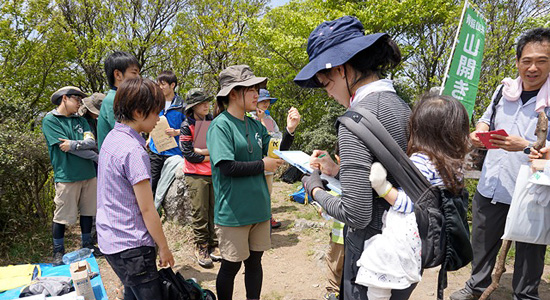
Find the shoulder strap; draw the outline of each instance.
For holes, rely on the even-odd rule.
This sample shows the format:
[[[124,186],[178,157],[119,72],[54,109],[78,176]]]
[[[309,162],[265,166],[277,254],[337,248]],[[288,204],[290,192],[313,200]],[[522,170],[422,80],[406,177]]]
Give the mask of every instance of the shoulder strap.
[[[383,126],[371,112],[363,108],[356,107],[348,111],[338,119],[338,123],[343,125],[361,140],[384,166],[397,182],[414,202],[430,187],[430,184],[422,174],[415,166]]]
[[[502,97],[502,93],[504,85],[502,84],[499,89],[497,93],[496,97],[493,101],[492,110],[489,127],[490,127],[489,131],[495,130],[494,119],[495,119],[496,111],[496,107],[500,101]]]

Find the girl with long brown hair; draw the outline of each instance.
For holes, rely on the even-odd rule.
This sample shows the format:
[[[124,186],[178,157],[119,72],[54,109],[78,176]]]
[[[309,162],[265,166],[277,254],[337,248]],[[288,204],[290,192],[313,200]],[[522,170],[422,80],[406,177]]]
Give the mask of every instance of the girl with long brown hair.
[[[377,162],[372,165],[369,178],[372,186],[379,196],[384,198],[392,207],[387,214],[384,227],[381,234],[369,240],[365,245],[365,249],[358,263],[360,268],[355,282],[368,286],[368,300],[380,300],[391,299],[391,289],[404,289],[420,280],[421,266],[421,243],[413,207],[413,203],[401,188],[394,188],[386,178],[387,172],[381,164]],[[459,194],[463,187],[462,165],[469,146],[469,126],[468,115],[463,105],[454,98],[446,96],[427,96],[420,101],[413,111],[409,123],[410,136],[407,153],[415,165],[433,186],[441,186],[455,194]]]

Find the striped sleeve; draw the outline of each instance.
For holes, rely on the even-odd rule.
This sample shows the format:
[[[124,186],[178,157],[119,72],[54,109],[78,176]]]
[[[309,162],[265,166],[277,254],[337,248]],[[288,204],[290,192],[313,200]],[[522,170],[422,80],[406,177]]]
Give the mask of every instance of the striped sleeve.
[[[381,216],[373,215],[373,192],[369,178],[371,166],[375,159],[371,152],[362,141],[342,125],[338,129],[338,140],[341,160],[339,177],[342,188],[342,197],[336,197],[322,191],[316,193],[316,200],[324,207],[328,214],[354,228],[366,228],[373,220],[380,221]],[[373,93],[357,104],[374,113],[382,124],[405,151],[407,140],[406,128],[410,109],[395,93]],[[388,179],[395,185],[395,181],[389,175]]]
[[[429,182],[433,186],[443,185],[443,182],[440,176],[435,167],[430,160],[427,155],[419,153],[413,153],[410,158],[411,160]],[[412,201],[401,188],[398,188],[398,195],[396,200],[392,208],[396,211],[404,213],[409,213],[413,211],[414,205]]]

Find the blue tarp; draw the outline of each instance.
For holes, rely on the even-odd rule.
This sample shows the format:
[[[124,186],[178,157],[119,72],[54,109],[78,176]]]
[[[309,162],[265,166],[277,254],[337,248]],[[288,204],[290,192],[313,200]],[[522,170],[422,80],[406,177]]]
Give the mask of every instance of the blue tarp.
[[[307,196],[303,187],[303,185],[299,190],[289,195],[293,201],[303,204],[307,204]]]
[[[39,264],[42,272],[42,277],[57,276],[66,276],[70,277],[70,272],[69,265],[63,265],[54,267],[50,264]],[[102,282],[101,275],[94,277],[91,281],[92,286],[96,300],[108,300],[107,294]],[[15,299],[19,298],[20,291],[22,287],[10,290],[0,293],[0,300],[6,300]],[[95,258],[93,256],[87,259],[92,272],[96,272],[99,274],[99,267]]]

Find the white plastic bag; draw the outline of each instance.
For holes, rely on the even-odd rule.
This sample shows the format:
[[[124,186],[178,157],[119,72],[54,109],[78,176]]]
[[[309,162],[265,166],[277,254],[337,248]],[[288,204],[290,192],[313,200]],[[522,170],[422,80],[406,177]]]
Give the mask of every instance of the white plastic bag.
[[[546,245],[550,244],[550,206],[543,207],[534,200],[534,194],[529,192],[530,185],[529,180],[532,174],[531,169],[529,165],[522,165],[518,173],[514,193],[506,221],[504,233],[502,239],[529,243]]]

